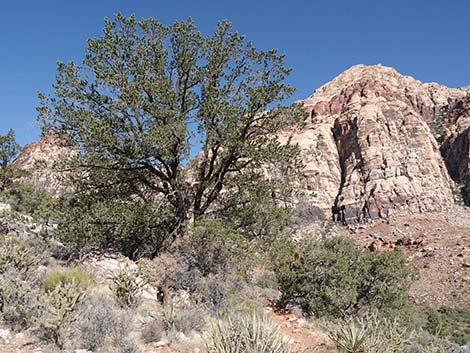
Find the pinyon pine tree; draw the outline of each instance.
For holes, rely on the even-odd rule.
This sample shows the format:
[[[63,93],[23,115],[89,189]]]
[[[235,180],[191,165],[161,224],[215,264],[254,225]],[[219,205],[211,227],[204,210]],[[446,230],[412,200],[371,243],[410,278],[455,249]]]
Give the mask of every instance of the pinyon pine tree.
[[[15,172],[15,168],[11,167],[11,162],[15,159],[20,151],[20,147],[16,140],[14,131],[11,128],[6,135],[0,135],[0,190],[4,190],[5,188],[9,186],[14,178],[18,173]]]
[[[69,168],[75,171],[72,180],[77,199],[73,201],[75,221],[63,222],[69,232],[88,232],[92,223],[100,244],[109,244],[124,237],[136,249],[146,242],[154,252],[164,241],[183,233],[190,219],[197,220],[209,213],[228,216],[252,206],[254,200],[278,199],[286,185],[277,175],[292,174],[299,164],[297,147],[279,140],[278,133],[290,125],[302,122],[304,118],[303,110],[297,104],[284,109],[279,103],[289,97],[295,90],[285,82],[290,70],[284,66],[284,57],[275,50],[261,51],[254,48],[253,44],[233,30],[227,21],[220,21],[211,35],[204,35],[197,31],[191,19],[167,26],[154,19],[137,20],[134,16],[126,17],[118,13],[113,19],[106,19],[102,37],[89,39],[84,59],[81,64],[59,62],[53,95],[40,94],[39,118],[45,131],[52,129],[67,136],[79,153],[69,163]],[[126,209],[133,209],[132,214],[121,218]],[[256,222],[239,216],[240,223]],[[133,235],[138,227],[140,236]],[[134,223],[132,228],[123,223]]]

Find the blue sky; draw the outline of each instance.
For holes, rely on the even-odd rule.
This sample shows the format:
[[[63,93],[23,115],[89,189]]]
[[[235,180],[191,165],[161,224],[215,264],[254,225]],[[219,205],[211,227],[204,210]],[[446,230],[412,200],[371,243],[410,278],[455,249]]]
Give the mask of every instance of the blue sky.
[[[289,81],[298,89],[292,100],[307,97],[319,86],[354,64],[381,64],[395,67],[401,72],[425,81],[434,81],[454,87],[470,85],[470,1],[466,0],[331,0],[327,1],[277,0],[200,1],[192,0],[74,0],[4,0],[0,5],[0,134],[13,127],[20,143],[25,144],[37,138],[40,132],[36,122],[37,91],[48,92],[54,79],[56,60],[81,61],[87,38],[100,35],[104,16],[110,17],[117,11],[127,14],[135,13],[139,17],[154,17],[167,24],[192,16],[201,32],[210,32],[218,20],[227,19],[233,22],[235,29],[244,34],[260,49],[277,48],[287,56],[287,65],[294,69]]]

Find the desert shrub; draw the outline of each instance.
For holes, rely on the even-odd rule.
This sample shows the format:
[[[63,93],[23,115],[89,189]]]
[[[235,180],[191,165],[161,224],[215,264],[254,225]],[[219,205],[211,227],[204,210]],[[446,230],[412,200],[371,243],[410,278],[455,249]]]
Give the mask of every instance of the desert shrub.
[[[192,271],[197,270],[201,276],[205,276],[216,273],[243,272],[247,268],[250,257],[249,243],[239,231],[225,225],[221,220],[213,219],[201,219],[197,223],[191,236],[186,239],[181,245],[176,248],[175,255],[184,268]]]
[[[205,317],[203,313],[200,309],[194,308],[185,308],[177,311],[173,323],[173,328],[176,332],[180,332],[185,334],[189,334],[193,331],[198,332],[202,332],[206,326],[206,321]]]
[[[210,274],[205,277],[201,277],[196,281],[194,289],[193,296],[198,303],[206,305],[213,313],[217,313],[226,308],[230,305],[229,299],[230,295],[238,292],[242,288],[242,283],[235,277],[229,273],[225,274],[220,273],[218,274]]]
[[[122,269],[110,277],[111,281],[110,289],[114,295],[116,300],[121,307],[135,307],[138,303],[139,299],[139,295],[142,289],[147,283],[144,278],[140,274],[139,268],[133,269],[127,266]]]
[[[138,259],[145,256],[154,257],[167,237],[167,228],[174,222],[174,217],[167,209],[149,201],[148,203],[132,202],[130,207],[129,202],[115,200],[113,196],[108,200],[93,200],[87,197],[73,196],[69,198],[63,197],[55,202],[53,213],[57,227],[51,231],[51,235],[62,242],[65,246],[78,252],[93,249],[113,249],[132,259]]]
[[[165,322],[160,318],[155,318],[148,321],[143,326],[141,335],[142,339],[145,343],[160,342],[166,334],[167,328]]]
[[[153,342],[157,342],[161,340],[165,337],[177,337],[176,333],[182,333],[186,335],[190,334],[192,332],[203,332],[207,324],[203,309],[199,307],[179,307],[170,303],[171,304],[167,306],[160,312],[158,316],[154,317],[144,325],[142,332],[142,338],[146,343]]]
[[[69,283],[74,283],[79,286],[83,289],[87,289],[91,284],[91,280],[87,272],[77,267],[69,269],[55,269],[51,271],[43,278],[42,285],[44,291],[49,292],[54,291],[58,286]]]
[[[470,310],[465,308],[457,309],[443,307],[437,310],[431,309],[426,310],[426,321],[423,328],[430,333],[441,338],[446,338],[457,343],[457,344],[462,345],[470,344]]]
[[[0,276],[0,306],[2,318],[9,326],[19,330],[25,329],[31,327],[40,314],[39,295],[39,291],[35,285],[36,278],[25,278],[24,273],[20,273],[12,267],[3,272]]]
[[[266,316],[258,315],[233,315],[213,323],[209,338],[206,344],[208,352],[215,353],[239,353],[246,352],[269,353],[284,353],[291,352],[289,345],[284,341],[283,336],[278,326],[273,323]]]
[[[414,335],[412,340],[404,352],[409,353],[468,353],[468,348],[461,347],[455,343],[445,339],[443,339],[433,335],[426,331],[419,331]]]
[[[78,306],[84,295],[85,291],[81,283],[74,279],[70,281],[61,281],[57,282],[56,286],[45,290],[44,294],[40,298],[42,314],[38,323],[34,329],[39,332],[45,338],[52,341],[61,349],[65,342],[66,333],[74,319]]]
[[[102,294],[92,294],[87,297],[79,311],[77,320],[75,324],[75,329],[77,332],[79,347],[84,348],[88,350],[95,351],[104,347],[119,345],[121,337],[127,337],[130,330],[130,324],[132,321],[132,313],[128,311],[117,308],[112,300],[109,296]]]
[[[130,337],[128,335],[115,340],[113,348],[114,348],[113,352],[120,353],[137,353],[141,352],[141,351],[134,339]]]
[[[11,205],[12,210],[24,214],[26,214],[37,217],[39,220],[45,216],[50,214],[50,206],[53,202],[52,196],[47,192],[36,188],[30,184],[19,184],[12,187],[2,193],[1,198],[7,203]]]
[[[16,238],[6,238],[0,245],[0,308],[3,320],[11,327],[15,329],[25,329],[34,324],[40,312],[39,303],[39,280],[35,271],[42,260],[42,256],[38,255],[35,248],[29,246],[21,240]]]
[[[318,317],[324,316],[343,317],[354,314],[365,308],[375,308],[387,315],[394,315],[405,310],[408,290],[414,277],[414,271],[406,265],[406,260],[401,251],[381,252],[370,252],[357,248],[352,239],[341,237],[334,237],[323,240],[316,240],[304,241],[292,247],[286,246],[285,253],[275,259],[278,265],[277,275],[282,295],[279,303],[284,306],[288,304],[300,306],[306,314]]]
[[[19,240],[13,240],[12,239],[3,242],[0,247],[0,275],[9,269],[13,268],[21,273],[25,273],[30,271],[38,266],[42,260],[40,256],[36,253],[34,248],[29,247],[24,243]]]
[[[371,332],[369,332],[367,328],[362,322],[358,323],[356,321],[350,320],[351,321],[338,323],[334,328],[330,328],[328,335],[330,339],[334,342],[336,346],[341,352],[348,353],[362,353],[371,351],[375,342],[372,341]]]

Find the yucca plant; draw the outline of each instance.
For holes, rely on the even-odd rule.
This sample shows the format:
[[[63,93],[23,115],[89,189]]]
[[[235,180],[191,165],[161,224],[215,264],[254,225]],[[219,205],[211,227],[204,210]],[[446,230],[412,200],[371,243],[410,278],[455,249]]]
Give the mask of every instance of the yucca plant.
[[[355,320],[342,321],[333,325],[328,328],[328,336],[335,344],[340,351],[346,353],[369,353],[376,343],[374,339],[372,331],[362,319]]]
[[[263,353],[291,353],[292,351],[287,342],[285,342],[278,326],[270,321],[265,315],[254,314],[252,315],[233,315],[223,320],[219,320],[212,325],[211,335],[207,344],[207,351],[213,353],[246,353],[250,352]]]

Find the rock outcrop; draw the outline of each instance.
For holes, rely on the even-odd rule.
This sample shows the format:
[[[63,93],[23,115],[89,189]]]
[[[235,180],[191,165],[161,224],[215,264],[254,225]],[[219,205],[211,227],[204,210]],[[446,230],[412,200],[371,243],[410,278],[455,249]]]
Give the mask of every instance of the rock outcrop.
[[[29,177],[23,178],[23,181],[31,182],[36,188],[44,190],[54,195],[58,194],[64,190],[64,183],[63,179],[66,173],[58,167],[58,162],[64,159],[69,158],[74,154],[73,150],[66,146],[64,139],[54,132],[49,132],[41,137],[39,141],[31,143],[25,146],[20,154],[13,164],[15,166],[30,173]]]
[[[470,94],[464,98],[451,102],[445,109],[446,114],[442,125],[443,133],[441,139],[442,143],[440,149],[451,178],[459,185],[463,200],[468,205],[470,205]]]
[[[305,185],[310,205],[324,217],[333,217],[348,222],[371,218],[385,217],[397,211],[420,212],[435,211],[446,207],[453,202],[452,188],[453,184],[441,155],[438,143],[430,127],[440,116],[442,109],[452,101],[462,99],[467,93],[467,89],[452,89],[433,83],[423,83],[411,77],[401,75],[394,69],[378,65],[374,66],[357,65],[351,68],[317,90],[303,102],[310,114],[310,120],[305,129],[292,135],[293,141],[299,143],[303,152]]]

